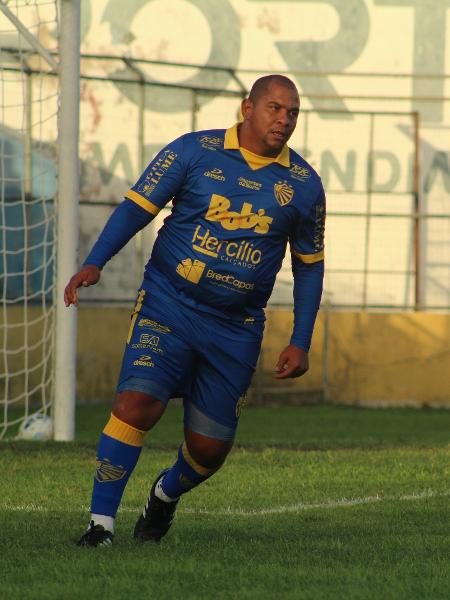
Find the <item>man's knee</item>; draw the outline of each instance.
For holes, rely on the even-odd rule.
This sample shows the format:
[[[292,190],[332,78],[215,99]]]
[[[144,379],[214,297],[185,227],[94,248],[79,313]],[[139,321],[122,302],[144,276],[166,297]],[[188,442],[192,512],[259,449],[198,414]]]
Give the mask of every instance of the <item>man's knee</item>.
[[[185,429],[185,435],[186,445],[189,453],[196,462],[203,467],[210,468],[219,468],[224,462],[233,445],[233,442],[206,437],[189,429]]]
[[[136,391],[126,390],[117,394],[114,406],[112,411],[115,416],[122,421],[140,430],[146,431],[152,428],[162,415],[166,407],[163,402],[147,394]]]

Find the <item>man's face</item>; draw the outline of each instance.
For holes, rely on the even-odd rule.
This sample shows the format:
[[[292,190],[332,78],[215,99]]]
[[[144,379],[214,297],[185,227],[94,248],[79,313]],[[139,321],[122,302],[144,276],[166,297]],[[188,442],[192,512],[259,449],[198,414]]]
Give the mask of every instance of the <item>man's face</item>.
[[[244,119],[248,122],[247,126],[254,152],[263,156],[276,156],[287,142],[295,129],[298,117],[300,104],[298,93],[293,87],[282,85],[273,81],[268,87],[266,92],[253,102],[248,99],[244,100],[242,107]]]

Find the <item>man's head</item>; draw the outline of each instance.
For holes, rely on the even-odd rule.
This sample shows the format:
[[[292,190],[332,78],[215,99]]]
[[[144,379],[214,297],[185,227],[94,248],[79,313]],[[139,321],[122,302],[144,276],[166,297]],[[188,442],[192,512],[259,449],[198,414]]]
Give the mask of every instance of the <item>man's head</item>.
[[[241,107],[243,118],[239,133],[240,143],[243,147],[257,154],[264,156],[277,156],[284,145],[290,138],[296,126],[300,105],[298,92],[294,83],[285,76],[275,74],[262,77],[254,82],[248,98],[243,101]]]

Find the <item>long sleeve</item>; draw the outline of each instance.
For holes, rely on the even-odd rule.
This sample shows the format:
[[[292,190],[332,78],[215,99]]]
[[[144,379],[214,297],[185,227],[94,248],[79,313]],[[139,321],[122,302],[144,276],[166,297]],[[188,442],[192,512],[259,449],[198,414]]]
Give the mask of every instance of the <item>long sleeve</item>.
[[[126,245],[126,244],[135,234],[146,226],[154,217],[154,216],[130,200],[125,199],[114,211],[108,220],[105,226],[84,263],[95,265],[102,269],[107,262]]]
[[[183,183],[186,173],[186,167],[184,147],[184,135],[161,150],[149,164],[136,182],[125,195],[125,199],[115,210],[107,222],[97,241],[83,264],[92,264],[102,268],[134,235],[148,224],[179,190]]]
[[[325,194],[321,183],[316,198],[305,215],[299,220],[290,240],[292,259],[292,266],[294,281],[294,325],[291,343],[307,351],[309,350],[316,317],[320,304],[323,286],[324,268],[324,235],[326,211],[326,205]]]
[[[292,344],[308,352],[309,350],[316,317],[320,304],[323,286],[324,266],[324,261],[307,264],[302,262],[294,256],[292,258],[292,265],[294,280],[294,322],[293,333],[291,339]]]

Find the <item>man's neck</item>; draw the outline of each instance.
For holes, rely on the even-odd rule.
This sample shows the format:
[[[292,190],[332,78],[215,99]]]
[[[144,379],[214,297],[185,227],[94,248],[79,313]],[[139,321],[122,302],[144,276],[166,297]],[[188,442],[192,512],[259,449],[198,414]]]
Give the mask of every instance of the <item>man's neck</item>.
[[[251,137],[249,134],[245,121],[239,124],[237,128],[237,133],[240,147],[259,156],[267,158],[275,158],[279,155],[279,151],[273,150],[264,146],[262,143],[258,145],[252,142]]]

